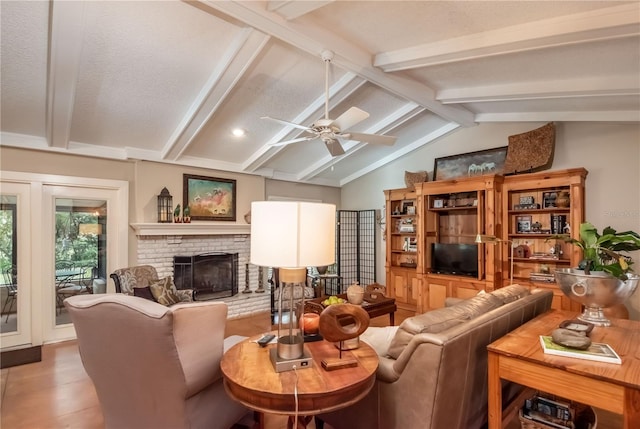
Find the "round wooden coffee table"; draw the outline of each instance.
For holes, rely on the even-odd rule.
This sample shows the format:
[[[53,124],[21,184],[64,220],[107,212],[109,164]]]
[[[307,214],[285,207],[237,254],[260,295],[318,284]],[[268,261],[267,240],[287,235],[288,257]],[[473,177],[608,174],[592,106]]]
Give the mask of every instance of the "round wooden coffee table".
[[[358,349],[342,352],[342,358],[355,358],[358,362],[358,366],[329,371],[322,368],[321,361],[326,358],[337,358],[339,353],[335,345],[326,341],[309,342],[305,344],[313,359],[313,367],[276,373],[271,361],[269,351],[275,344],[262,348],[254,341],[261,336],[255,336],[235,345],[224,354],[221,364],[225,387],[229,395],[252,410],[262,413],[282,414],[292,416],[296,415],[295,385],[297,381],[298,416],[310,416],[343,408],[362,399],[373,388],[378,361],[378,356],[370,346],[361,341]]]

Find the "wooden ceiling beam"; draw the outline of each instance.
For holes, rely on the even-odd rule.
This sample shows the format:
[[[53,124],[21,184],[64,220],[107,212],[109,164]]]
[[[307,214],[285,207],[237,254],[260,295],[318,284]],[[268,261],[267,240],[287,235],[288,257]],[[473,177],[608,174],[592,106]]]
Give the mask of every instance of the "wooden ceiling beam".
[[[583,97],[633,96],[640,96],[640,80],[638,76],[628,77],[615,77],[608,76],[600,78],[577,78],[558,80],[548,80],[540,82],[528,82],[460,88],[451,88],[442,90],[437,93],[437,98],[445,104],[456,103],[496,102],[503,101],[570,98]]]
[[[46,140],[49,147],[66,149],[69,144],[76,89],[82,45],[84,28],[84,2],[65,2],[57,1],[50,4],[48,73],[47,80],[46,129]]]
[[[387,72],[391,72],[471,60],[477,60],[482,58],[573,44],[635,36],[640,35],[640,4],[633,3],[547,19],[449,39],[381,53],[375,56],[374,65]]]
[[[165,160],[175,160],[182,156],[189,146],[226,99],[240,79],[248,69],[269,40],[269,36],[250,28],[244,28],[229,47],[224,57],[220,59],[220,64],[214,70],[187,112],[178,125],[165,145],[161,157]]]

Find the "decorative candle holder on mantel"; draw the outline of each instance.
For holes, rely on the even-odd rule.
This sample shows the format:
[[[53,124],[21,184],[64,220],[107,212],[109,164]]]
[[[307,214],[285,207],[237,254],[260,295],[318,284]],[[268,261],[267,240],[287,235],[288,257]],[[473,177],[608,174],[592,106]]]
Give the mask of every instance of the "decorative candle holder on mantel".
[[[259,266],[258,269],[258,287],[255,291],[255,293],[265,293],[264,284],[264,278],[263,267]]]
[[[248,262],[246,265],[245,263],[245,287],[242,293],[247,294],[252,292],[250,289],[249,267],[249,266]]]

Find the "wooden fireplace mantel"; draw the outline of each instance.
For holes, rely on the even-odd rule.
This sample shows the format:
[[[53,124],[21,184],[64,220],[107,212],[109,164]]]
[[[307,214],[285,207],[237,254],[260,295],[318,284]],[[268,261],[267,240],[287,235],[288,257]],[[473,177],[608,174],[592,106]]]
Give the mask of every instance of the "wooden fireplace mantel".
[[[137,236],[177,236],[200,235],[229,235],[250,234],[250,224],[238,224],[232,223],[228,224],[224,224],[209,222],[194,222],[190,223],[133,223],[129,225],[135,232]]]

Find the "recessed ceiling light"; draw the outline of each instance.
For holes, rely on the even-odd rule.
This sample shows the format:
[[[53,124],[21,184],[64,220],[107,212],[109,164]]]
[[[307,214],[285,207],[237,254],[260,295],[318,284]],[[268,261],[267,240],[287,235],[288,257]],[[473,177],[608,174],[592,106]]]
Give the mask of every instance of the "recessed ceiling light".
[[[236,128],[232,130],[232,134],[237,137],[241,137],[246,135],[246,131],[244,129],[238,128]]]

